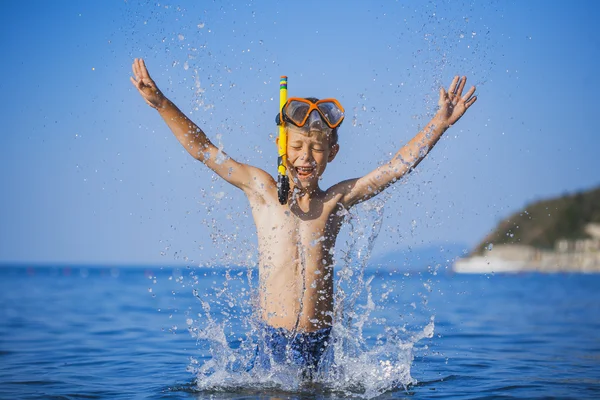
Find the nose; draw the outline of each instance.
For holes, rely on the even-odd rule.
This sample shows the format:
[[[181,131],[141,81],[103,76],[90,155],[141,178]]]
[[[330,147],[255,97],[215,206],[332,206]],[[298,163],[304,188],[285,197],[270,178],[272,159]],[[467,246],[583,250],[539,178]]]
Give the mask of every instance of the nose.
[[[305,149],[302,154],[301,159],[307,161],[312,162],[314,158],[313,159],[312,151],[309,149]]]

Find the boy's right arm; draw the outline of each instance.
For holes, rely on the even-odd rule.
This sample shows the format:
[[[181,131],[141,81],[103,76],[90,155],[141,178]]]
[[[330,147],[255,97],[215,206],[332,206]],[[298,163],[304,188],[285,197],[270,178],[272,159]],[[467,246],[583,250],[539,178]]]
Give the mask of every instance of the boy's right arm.
[[[178,140],[188,152],[192,156],[206,165],[229,183],[243,190],[248,194],[252,193],[263,194],[265,184],[275,185],[274,179],[267,173],[261,169],[237,162],[229,157],[212,144],[203,131],[161,93],[154,82],[150,77],[142,59],[135,59],[132,66],[134,76],[131,80],[147,103],[158,111]]]

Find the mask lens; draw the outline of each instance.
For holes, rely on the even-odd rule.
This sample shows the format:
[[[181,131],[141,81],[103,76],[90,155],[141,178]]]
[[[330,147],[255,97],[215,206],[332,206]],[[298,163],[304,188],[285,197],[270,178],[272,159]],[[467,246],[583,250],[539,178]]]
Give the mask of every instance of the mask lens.
[[[285,109],[285,113],[287,117],[293,123],[298,126],[302,126],[304,121],[307,116],[308,111],[310,107],[308,104],[298,101],[291,101]]]
[[[318,107],[320,111],[324,117],[331,126],[335,127],[340,124],[344,117],[344,113],[335,103],[331,102],[326,102],[322,103],[318,103]]]

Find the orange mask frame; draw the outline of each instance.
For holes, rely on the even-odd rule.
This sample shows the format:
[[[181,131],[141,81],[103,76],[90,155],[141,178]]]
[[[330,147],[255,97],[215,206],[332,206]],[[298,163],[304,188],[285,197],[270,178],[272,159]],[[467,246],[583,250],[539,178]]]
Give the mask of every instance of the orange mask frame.
[[[340,126],[344,119],[344,115],[345,111],[343,107],[336,99],[330,98],[323,99],[313,102],[304,98],[297,98],[293,97],[288,99],[285,105],[282,109],[282,114],[285,121],[293,124],[298,127],[301,127],[305,125],[312,111],[316,110],[321,116],[322,120],[326,123],[329,128],[334,129]],[[308,109],[301,121],[297,121],[291,118],[285,111],[292,102],[299,102],[308,105]],[[325,103],[333,103],[341,112],[341,118],[336,122],[332,123],[323,111],[318,106]]]

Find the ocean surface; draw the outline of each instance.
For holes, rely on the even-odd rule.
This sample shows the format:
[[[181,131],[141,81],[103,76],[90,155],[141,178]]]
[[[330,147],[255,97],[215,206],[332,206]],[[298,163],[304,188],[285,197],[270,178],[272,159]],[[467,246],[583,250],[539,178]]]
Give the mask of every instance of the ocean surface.
[[[7,266],[0,268],[0,399],[55,398],[59,399],[96,398],[268,399],[273,398],[428,398],[448,399],[537,398],[600,398],[600,275],[580,275],[572,274],[456,275],[445,269],[423,272],[404,272],[365,270],[338,284],[338,290],[345,295],[336,299],[347,307],[335,329],[340,338],[350,332],[334,355],[341,366],[315,383],[298,382],[289,371],[261,371],[260,376],[230,367],[251,354],[253,343],[252,295],[256,271],[240,268],[135,268]]]

